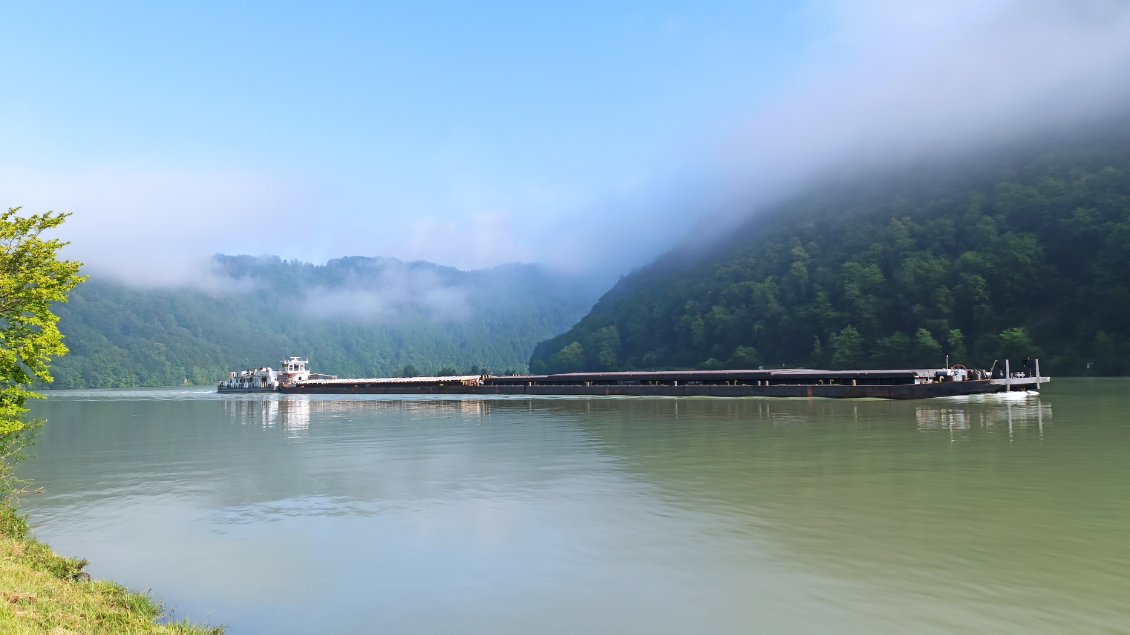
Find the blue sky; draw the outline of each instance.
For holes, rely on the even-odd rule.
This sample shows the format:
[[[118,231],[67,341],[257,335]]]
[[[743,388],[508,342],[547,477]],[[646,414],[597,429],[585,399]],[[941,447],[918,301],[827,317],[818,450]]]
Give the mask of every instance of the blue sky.
[[[775,7],[701,4],[689,16],[659,2],[618,5],[570,3],[568,10],[515,8],[515,3],[453,3],[403,8],[344,3],[313,6],[291,3],[194,3],[190,6],[122,2],[108,5],[27,3],[18,7],[6,33],[9,74],[28,98],[8,105],[6,114],[30,124],[16,138],[32,160],[81,163],[91,160],[284,170],[326,166],[326,172],[384,173],[420,179],[447,156],[466,157],[486,171],[536,172],[535,164],[576,173],[594,172],[588,158],[595,140],[604,140],[608,158],[632,166],[689,130],[764,92],[797,50],[780,32],[794,17]]]
[[[874,107],[918,96],[906,107],[929,111],[938,69],[984,67],[985,55],[997,55],[1001,74],[1028,74],[1037,40],[1070,46],[1098,38],[1108,46],[1086,51],[1051,79],[1075,76],[1104,53],[1108,75],[1084,78],[1098,85],[1125,69],[1124,62],[1125,2],[1082,0],[1100,16],[1065,19],[1064,3],[956,0],[947,4],[887,0],[783,2],[656,2],[489,3],[485,2],[382,3],[220,2],[8,3],[3,12],[4,55],[0,61],[6,94],[0,102],[0,187],[6,205],[74,212],[66,228],[72,252],[96,270],[157,280],[185,278],[195,262],[215,252],[269,254],[318,262],[340,255],[384,255],[476,268],[516,260],[622,268],[643,263],[702,221],[710,205],[697,189],[771,189],[861,145],[888,116]],[[1044,94],[1006,83],[1009,93],[989,115],[1007,119]],[[922,121],[903,116],[891,134],[914,139]],[[982,126],[980,109],[954,125],[967,132]],[[1008,42],[1017,55],[986,47],[989,41]],[[979,92],[1000,76],[974,77]],[[972,88],[954,79],[947,95]]]

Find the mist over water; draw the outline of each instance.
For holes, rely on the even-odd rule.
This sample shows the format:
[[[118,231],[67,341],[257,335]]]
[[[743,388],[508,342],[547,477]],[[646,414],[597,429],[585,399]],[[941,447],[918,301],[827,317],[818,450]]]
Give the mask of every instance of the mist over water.
[[[90,572],[151,592],[180,616],[229,626],[229,632],[597,632],[1010,632],[1041,633],[1118,631],[1130,618],[1125,605],[1130,501],[1125,492],[1126,380],[1056,380],[1043,394],[902,402],[746,399],[467,399],[392,397],[225,397],[194,390],[62,391],[34,408],[49,421],[34,458],[21,471],[47,492],[22,501],[37,535],[61,552],[91,559]]]

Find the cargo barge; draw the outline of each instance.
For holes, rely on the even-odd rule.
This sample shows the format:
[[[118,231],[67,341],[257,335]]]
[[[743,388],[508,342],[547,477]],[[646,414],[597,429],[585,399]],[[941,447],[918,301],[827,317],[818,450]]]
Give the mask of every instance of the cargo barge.
[[[277,391],[289,394],[423,394],[563,396],[696,396],[719,397],[803,397],[913,399],[1018,391],[1036,391],[1051,378],[1040,375],[1037,359],[1033,365],[1027,361],[1020,372],[1012,372],[1007,361],[987,371],[968,369],[960,365],[949,368],[879,370],[825,370],[803,369],[688,371],[604,372],[536,375],[477,375],[395,378],[342,379],[312,374],[279,380]]]

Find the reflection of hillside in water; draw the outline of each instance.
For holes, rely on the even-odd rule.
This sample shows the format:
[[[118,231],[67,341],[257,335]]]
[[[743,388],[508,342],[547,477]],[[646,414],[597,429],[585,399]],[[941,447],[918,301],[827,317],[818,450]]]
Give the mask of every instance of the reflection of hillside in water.
[[[505,510],[567,510],[553,520],[567,536],[570,516],[596,515],[630,534],[674,522],[701,529],[702,543],[758,552],[784,569],[845,582],[846,592],[827,601],[882,607],[885,616],[898,604],[936,611],[941,630],[962,631],[942,610],[992,605],[994,611],[1018,610],[1002,623],[1023,630],[1069,598],[1099,618],[1125,609],[1112,604],[1130,591],[1122,573],[1130,561],[1124,536],[1130,533],[1130,506],[1126,502],[1124,402],[1070,392],[1053,400],[1043,397],[900,402],[787,399],[520,399],[267,396],[165,401],[53,401],[38,408],[52,422],[41,441],[33,478],[60,494],[59,515],[90,509],[86,522],[97,524],[133,514],[155,515],[187,505],[227,532],[287,517],[380,517],[383,513],[443,523],[455,516],[471,530],[499,533],[519,520]],[[689,543],[679,556],[697,557],[700,547]]]
[[[1126,468],[1117,454],[1090,440],[1087,426],[1099,431],[1111,421],[1073,420],[1071,426],[1052,425],[1052,403],[1036,396],[918,402],[789,400],[593,402],[602,414],[581,420],[581,426],[627,469],[659,487],[667,501],[687,511],[714,515],[726,536],[745,536],[778,549],[783,563],[850,582],[853,594],[843,601],[859,602],[863,608],[904,602],[947,628],[961,630],[962,614],[991,600],[987,613],[1012,625],[1076,625],[1082,613],[1107,626],[1127,614],[1117,601],[1130,587],[1119,571],[1130,562],[1130,551],[1124,538],[1130,530],[1130,506],[1125,505]]]
[[[427,506],[438,501],[487,496],[504,490],[508,495],[536,496],[570,472],[561,466],[581,462],[609,463],[609,458],[584,450],[584,435],[572,427],[558,424],[528,401],[441,398],[433,399],[300,396],[235,402],[224,406],[232,428],[250,428],[265,434],[253,450],[243,450],[247,457],[227,468],[250,486],[233,490],[221,487],[214,494],[225,509],[221,523],[249,523],[276,516],[373,515],[390,508]],[[274,463],[269,469],[258,469],[257,464]]]

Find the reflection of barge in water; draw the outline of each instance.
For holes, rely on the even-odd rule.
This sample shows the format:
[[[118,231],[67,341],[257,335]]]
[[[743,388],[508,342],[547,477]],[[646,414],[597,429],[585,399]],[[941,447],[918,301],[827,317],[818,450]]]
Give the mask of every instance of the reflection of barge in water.
[[[937,369],[867,370],[834,371],[805,369],[572,373],[547,375],[476,375],[402,378],[328,379],[316,378],[280,382],[278,390],[284,393],[313,394],[449,394],[559,396],[700,396],[723,397],[807,397],[914,399],[1002,392],[1036,390],[1051,379],[1039,375],[1038,361],[1031,367],[1027,364],[1022,372],[1011,373],[1007,360],[1001,369],[995,365],[992,371],[968,370],[961,366]]]

